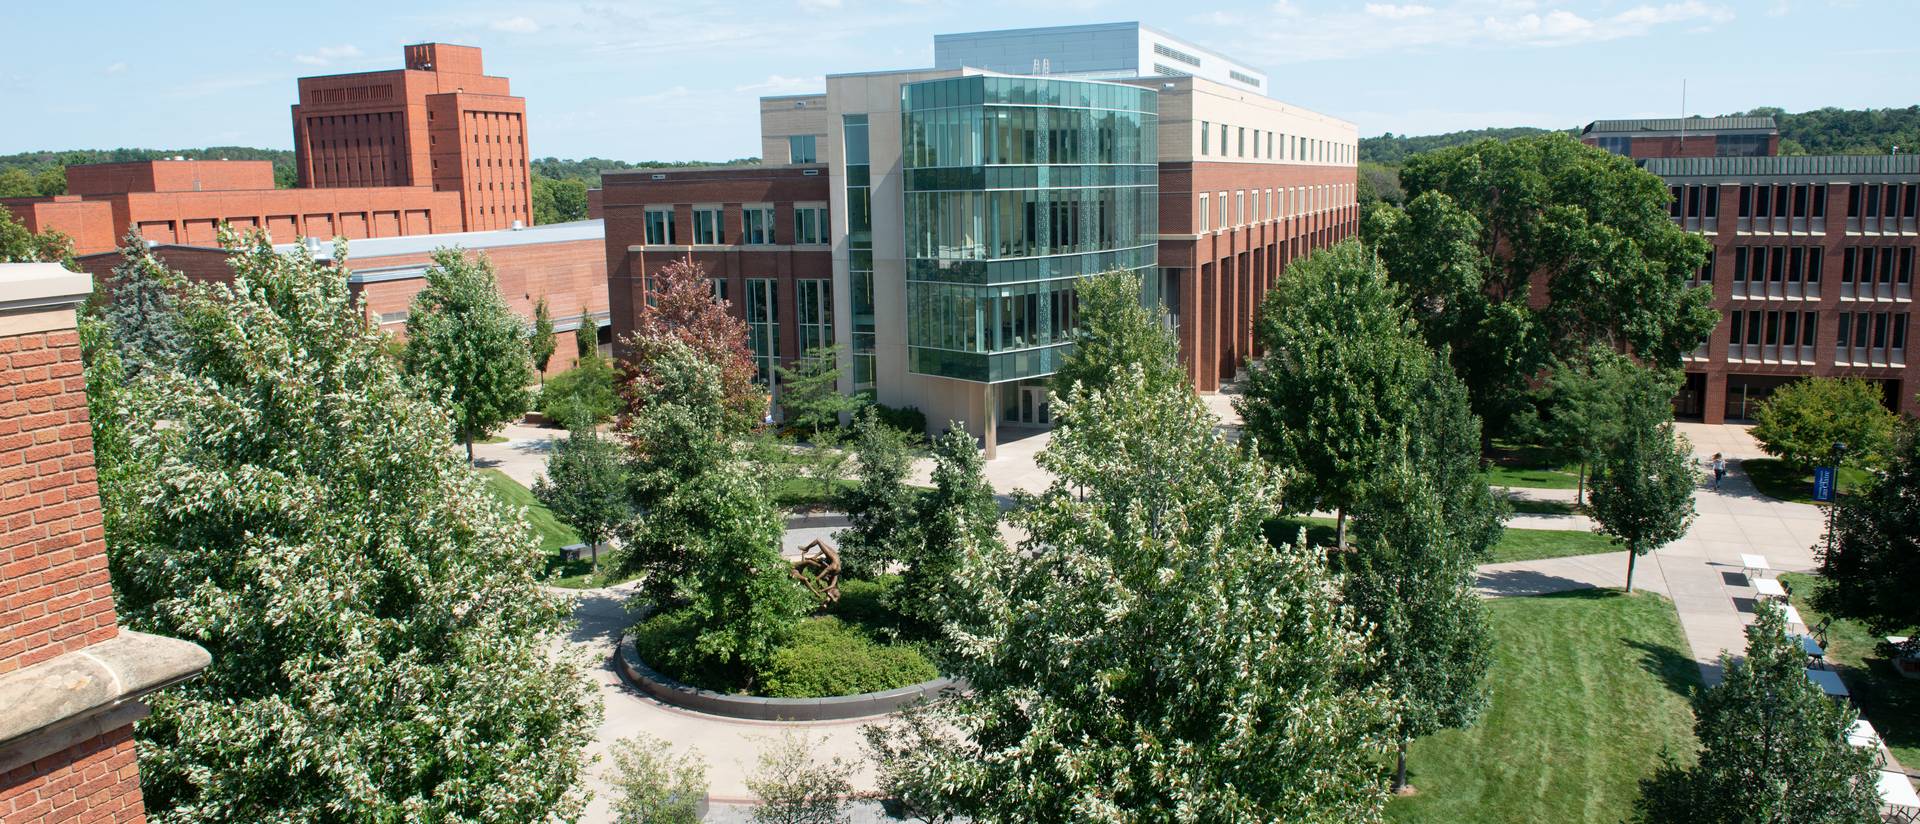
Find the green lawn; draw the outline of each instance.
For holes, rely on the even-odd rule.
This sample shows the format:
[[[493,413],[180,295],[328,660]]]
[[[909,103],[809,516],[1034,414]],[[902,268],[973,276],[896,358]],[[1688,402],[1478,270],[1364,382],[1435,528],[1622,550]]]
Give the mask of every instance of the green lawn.
[[[1616,547],[1600,534],[1582,531],[1507,528],[1493,550],[1492,563],[1529,560],[1618,551]],[[1266,535],[1271,543],[1292,543],[1302,525],[1307,526],[1309,543],[1322,546],[1332,546],[1335,536],[1334,519],[1317,517],[1297,518],[1277,519],[1266,524]]]
[[[1489,484],[1497,486],[1555,489],[1575,489],[1579,486],[1578,467],[1562,466],[1545,448],[1535,445],[1496,441],[1488,457],[1490,462],[1484,474]]]
[[[1849,620],[1836,620],[1828,627],[1826,648],[1829,661],[1837,667],[1862,714],[1880,733],[1895,758],[1909,767],[1920,763],[1920,680],[1906,678],[1895,672],[1888,658],[1878,648],[1881,639],[1870,635],[1862,624]],[[1789,573],[1779,576],[1792,593],[1792,601],[1810,626],[1818,624],[1826,616],[1812,606],[1810,597],[1824,582],[1817,575]]]
[[[1546,596],[1497,599],[1489,604],[1496,656],[1490,677],[1492,704],[1477,724],[1464,730],[1449,730],[1415,742],[1409,756],[1410,780],[1418,793],[1389,801],[1389,820],[1425,824],[1477,822],[1619,822],[1628,818],[1639,793],[1638,782],[1658,768],[1664,749],[1689,759],[1695,746],[1688,691],[1698,686],[1698,672],[1670,601],[1653,594],[1590,590]]]
[[[1553,500],[1537,500],[1513,498],[1508,501],[1516,514],[1557,515],[1584,514],[1584,508],[1575,506],[1572,502]]]
[[[1807,504],[1818,504],[1812,499],[1813,487],[1813,476],[1811,472],[1800,473],[1792,470],[1782,460],[1770,458],[1745,459],[1740,464],[1759,492],[1772,498]],[[1846,466],[1840,472],[1837,495],[1844,498],[1848,492],[1866,483],[1870,476],[1863,470]]]
[[[480,473],[487,488],[496,498],[507,504],[527,508],[527,518],[547,556],[545,583],[560,587],[577,589],[604,586],[617,581],[591,574],[591,564],[587,561],[563,561],[559,552],[560,548],[581,542],[577,534],[570,528],[559,522],[553,513],[536,499],[527,488],[497,470],[481,468]]]

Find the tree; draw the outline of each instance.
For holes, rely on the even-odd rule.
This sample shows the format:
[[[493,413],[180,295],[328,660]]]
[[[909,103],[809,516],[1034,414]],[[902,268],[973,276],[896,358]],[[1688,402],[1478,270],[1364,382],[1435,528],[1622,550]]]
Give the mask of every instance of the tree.
[[[999,543],[999,506],[994,493],[984,476],[980,447],[958,422],[950,422],[946,432],[934,441],[933,490],[921,497],[913,523],[917,533],[901,559],[906,564],[900,583],[891,592],[894,610],[927,626],[938,627],[958,611],[956,602],[966,596],[956,582],[968,555]]]
[[[839,428],[841,416],[855,412],[867,404],[862,397],[843,393],[838,389],[844,348],[836,345],[809,349],[793,367],[776,366],[775,370],[781,391],[778,400],[785,414],[785,423],[811,435]]]
[[[1584,503],[1589,468],[1602,460],[1607,449],[1623,437],[1623,409],[1654,408],[1667,403],[1677,393],[1682,377],[1677,371],[1644,367],[1609,349],[1594,347],[1576,359],[1555,366],[1542,394],[1547,413],[1540,425],[1540,437],[1559,454],[1580,464],[1578,502]]]
[[[1848,731],[1858,714],[1848,705],[1832,702],[1805,676],[1805,658],[1797,642],[1788,637],[1780,608],[1762,600],[1747,631],[1748,643],[1744,660],[1722,653],[1723,681],[1700,697],[1694,730],[1702,745],[1698,765],[1686,769],[1670,763],[1643,784],[1643,796],[1638,805],[1639,819],[1654,824],[1732,824],[1736,822],[1782,822],[1832,824],[1879,821],[1880,806],[1876,790],[1878,752],[1848,743]]]
[[[825,762],[816,761],[804,737],[786,733],[759,753],[756,768],[746,779],[747,788],[763,801],[753,812],[751,820],[757,824],[840,824],[845,821],[845,798],[851,791],[852,766],[836,756]]]
[[[184,344],[179,307],[180,297],[187,285],[186,276],[170,268],[155,256],[149,246],[136,235],[129,235],[121,251],[122,262],[114,267],[110,280],[112,301],[105,307],[104,318],[110,330],[109,335],[126,375],[132,379],[150,370],[171,368],[181,355]]]
[[[469,462],[473,463],[473,441],[526,413],[531,399],[526,387],[533,379],[521,320],[508,309],[498,290],[492,264],[483,253],[470,260],[459,248],[435,249],[424,288],[416,294],[407,322],[406,371],[425,392],[447,404],[457,438],[466,444]]]
[[[536,481],[531,493],[589,544],[594,568],[598,567],[598,550],[632,514],[626,470],[619,445],[602,437],[589,426],[570,430],[568,437],[556,443],[544,475]]]
[[[1684,536],[1694,516],[1693,492],[1697,479],[1689,444],[1673,430],[1670,407],[1665,399],[1656,398],[1626,407],[1618,441],[1608,447],[1594,472],[1590,508],[1599,530],[1629,551],[1626,591],[1631,592],[1633,574],[1637,558]]]
[[[449,450],[447,415],[409,389],[350,293],[345,269],[316,262],[301,249],[282,255],[257,233],[242,244],[224,233],[236,276],[231,285],[194,285],[181,304],[184,349],[176,367],[147,373],[128,394],[125,427],[131,466],[102,467],[109,499],[140,501],[136,518],[110,518],[107,540],[119,614],[127,627],[194,641],[215,656],[199,677],[149,698],[153,714],[139,725],[142,789],[150,815],[159,822],[374,820],[485,821],[571,819],[581,811],[580,765],[599,713],[575,664],[550,656],[568,613],[537,582],[542,556],[523,517],[487,494],[479,478]]]
[[[698,824],[708,792],[705,763],[697,751],[675,755],[667,742],[641,732],[634,737],[615,742],[608,750],[614,767],[608,779],[617,794],[612,808],[616,824]]]
[[[926,777],[913,784],[938,795],[920,802],[977,821],[1379,821],[1385,794],[1377,774],[1390,707],[1380,690],[1352,685],[1368,664],[1365,638],[1316,548],[1268,546],[1261,525],[1278,514],[1279,475],[1226,440],[1191,388],[1153,388],[1138,366],[1099,390],[1074,389],[1059,400],[1068,410],[1039,461],[1056,479],[1042,495],[1025,498],[1012,517],[1030,536],[1019,551],[996,544],[970,553],[957,580],[979,620],[949,624],[955,651],[949,671],[967,679],[972,691],[915,712],[931,714],[933,742],[904,742],[890,732],[886,775]]]
[[[1831,462],[1835,443],[1846,444],[1845,463],[1856,466],[1874,466],[1887,450],[1899,417],[1885,407],[1878,383],[1855,377],[1806,377],[1778,388],[1760,405],[1751,433],[1767,453],[1780,458],[1791,467],[1804,472]]]
[[[1143,303],[1140,273],[1116,270],[1085,278],[1076,285],[1077,311],[1073,349],[1066,355],[1051,381],[1052,392],[1063,395],[1078,383],[1093,389],[1102,388],[1134,364],[1142,366],[1151,385],[1171,385],[1186,382],[1186,374],[1179,362],[1177,342],[1165,322],[1164,310]]]
[[[528,339],[529,354],[541,385],[544,389],[544,377],[556,348],[554,325],[546,298],[543,296],[536,301],[533,328]]]
[[[579,359],[573,368],[556,375],[554,382],[542,389],[537,406],[544,417],[569,429],[593,427],[614,417],[619,412],[618,378],[611,363],[605,358],[595,355]]]
[[[1911,630],[1920,626],[1920,599],[1914,598],[1913,581],[1920,581],[1920,425],[1910,420],[1903,425],[1893,443],[1885,471],[1841,504],[1835,516],[1833,541],[1821,557],[1821,573],[1827,583],[1817,591],[1816,601],[1827,614],[1860,620],[1876,635],[1901,634],[1920,636]]]
[[[598,323],[589,309],[583,306],[580,311],[579,322],[575,330],[576,358],[581,359],[598,356],[599,350],[599,330]]]
[[[553,178],[538,174],[531,176],[531,197],[534,223],[544,225],[585,219],[588,215],[588,181],[578,178]]]
[[[1293,472],[1288,494],[1290,509],[1335,509],[1337,544],[1345,546],[1346,514],[1386,465],[1389,453],[1404,443],[1409,426],[1428,399],[1420,395],[1432,362],[1377,258],[1361,244],[1350,241],[1316,252],[1292,266],[1262,307],[1257,332],[1268,356],[1249,367],[1242,394],[1234,403],[1261,454],[1277,466]]]
[[[669,339],[681,342],[718,367],[726,412],[724,423],[727,430],[738,434],[759,425],[767,407],[765,393],[755,383],[756,369],[747,345],[747,329],[744,321],[729,314],[724,304],[715,299],[707,274],[689,260],[677,260],[648,276],[650,301],[642,305],[634,332],[621,343],[625,349],[621,366],[629,381],[643,378]],[[628,414],[637,413],[636,396],[628,397]]]
[[[905,483],[913,462],[904,433],[881,423],[871,409],[862,411],[855,419],[852,443],[857,462],[856,482],[836,496],[834,504],[847,515],[848,526],[836,535],[843,565],[849,575],[871,576],[883,573],[890,564],[905,557],[920,539],[921,512],[917,509],[915,491]]]
[[[72,261],[73,244],[71,238],[59,231],[50,229],[37,233],[32,232],[15,220],[9,210],[0,207],[0,263],[57,262],[76,272],[79,268]]]
[[[630,495],[636,512],[670,511],[683,502],[673,496],[690,487],[694,479],[717,470],[720,465],[733,459],[733,445],[720,427],[724,413],[717,368],[686,345],[675,340],[665,343],[647,372],[629,385],[641,412],[623,421],[629,452]],[[672,534],[640,529],[643,519],[632,519],[619,530],[623,548],[616,561],[621,574],[644,574],[643,591],[656,602],[679,599],[678,582],[690,575],[694,559],[691,545],[676,542]],[[696,509],[683,513],[689,519],[702,517]]]
[[[1451,251],[1462,227],[1476,227],[1472,245],[1484,264],[1485,308],[1466,303],[1438,310],[1448,326],[1474,335],[1471,348],[1454,339],[1455,361],[1493,435],[1506,433],[1514,391],[1553,361],[1601,344],[1661,368],[1678,367],[1680,357],[1696,348],[1719,322],[1719,313],[1710,306],[1711,290],[1687,286],[1710,248],[1706,240],[1680,229],[1669,217],[1670,193],[1662,180],[1624,159],[1557,133],[1503,140],[1484,140],[1409,157],[1399,176],[1412,205],[1431,192],[1446,199],[1428,201],[1428,219],[1408,211],[1415,223],[1447,231],[1434,237],[1422,231],[1370,232],[1397,278],[1431,279],[1405,266],[1423,255],[1404,246],[1440,243]],[[1458,249],[1427,262],[1460,260]],[[1472,218],[1472,225],[1459,221],[1453,212]]]

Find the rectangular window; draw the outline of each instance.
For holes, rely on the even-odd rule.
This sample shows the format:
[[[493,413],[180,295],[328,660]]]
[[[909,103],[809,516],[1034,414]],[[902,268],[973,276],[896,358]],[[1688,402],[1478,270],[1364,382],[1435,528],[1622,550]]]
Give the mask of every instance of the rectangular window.
[[[774,228],[774,208],[770,205],[761,204],[742,207],[742,244],[763,245],[776,243]]]
[[[727,279],[723,277],[709,278],[712,295],[716,301],[724,303],[729,300]]]
[[[1916,252],[1914,247],[1907,247],[1900,250],[1897,284],[1910,284],[1912,277]]]
[[[1219,142],[1221,155],[1226,156],[1228,149],[1229,127],[1225,124],[1221,124],[1219,130]]]
[[[817,135],[793,135],[788,137],[789,149],[789,162],[794,164],[811,163],[817,163]]]
[[[1898,193],[1899,187],[1894,184],[1888,184],[1885,188],[1885,193],[1884,210],[1881,216],[1889,218],[1896,217],[1898,213],[1897,206]]]
[[[1815,345],[1817,328],[1818,313],[1811,311],[1803,313],[1801,336],[1801,346],[1810,348]]]
[[[1851,218],[1855,218],[1859,216],[1861,210],[1862,190],[1863,187],[1859,184],[1853,184],[1848,186],[1848,210],[1847,217]]]
[[[1786,267],[1785,247],[1773,247],[1772,252],[1770,276],[1771,282],[1779,282],[1784,279]]]
[[[1889,314],[1884,312],[1872,314],[1873,322],[1871,345],[1874,349],[1886,348],[1888,340],[1887,334]]]
[[[769,278],[747,278],[745,310],[749,333],[748,337],[749,347],[756,369],[756,380],[766,386],[770,386],[775,376],[774,367],[778,360],[778,322],[776,280]]]
[[[1702,187],[1694,186],[1685,187],[1686,197],[1686,217],[1691,218],[1697,218],[1701,216]]]
[[[1843,253],[1843,261],[1842,284],[1849,284],[1855,281],[1857,266],[1857,248],[1846,248]]]
[[[1747,345],[1759,345],[1761,333],[1761,311],[1756,310],[1747,312]]]
[[[1760,186],[1755,186],[1754,218],[1766,218],[1771,216],[1770,206],[1771,202],[1770,187]]]
[[[1229,220],[1230,215],[1229,210],[1230,204],[1227,196],[1227,192],[1222,191],[1217,193],[1219,208],[1219,227],[1223,229],[1230,227],[1232,225]]]
[[[1772,214],[1777,217],[1784,217],[1788,216],[1788,187],[1784,186],[1773,187],[1774,193],[1774,204]]]
[[[1868,216],[1873,216],[1878,214],[1880,210],[1880,205],[1881,187],[1877,186],[1866,186],[1865,201],[1866,205],[1864,214]]]
[[[1904,350],[1906,339],[1908,323],[1908,313],[1898,313],[1893,316],[1893,331],[1892,348],[1899,350]]]
[[[800,352],[805,353],[834,345],[833,329],[832,285],[830,280],[820,279],[795,280],[797,327],[799,336]]]
[[[827,244],[828,220],[826,206],[796,206],[794,212],[795,222],[793,243],[798,244]]]
[[[1865,348],[1868,342],[1869,324],[1869,313],[1855,313],[1854,324],[1854,347]]]
[[[1894,247],[1882,247],[1880,257],[1880,282],[1891,282],[1894,278]]]
[[[1712,283],[1714,278],[1715,260],[1717,256],[1716,252],[1710,251],[1706,257],[1705,262],[1697,274],[1697,280],[1704,283]]]
[[[693,211],[694,235],[693,243],[705,245],[724,244],[724,211],[718,207],[696,207]]]
[[[1741,186],[1739,190],[1738,217],[1743,218],[1748,218],[1752,216],[1752,187],[1748,186]]]
[[[1791,311],[1783,313],[1782,324],[1782,343],[1789,345],[1794,344],[1799,338],[1798,324],[1800,313]]]
[[[1850,341],[1851,313],[1842,312],[1837,315],[1837,346],[1844,348],[1848,346]]]
[[[1245,200],[1245,190],[1235,191],[1235,225],[1245,225],[1246,221]]]
[[[1809,284],[1819,283],[1823,272],[1824,248],[1817,246],[1807,248],[1808,264],[1806,280]]]
[[[1246,127],[1238,127],[1237,134],[1237,155],[1244,158],[1246,155]]]
[[[1736,247],[1734,267],[1732,277],[1734,283],[1747,281],[1748,255],[1748,247]]]
[[[1813,187],[1811,213],[1814,218],[1824,218],[1827,193],[1825,185],[1817,185]]]
[[[1706,188],[1703,215],[1707,218],[1712,219],[1717,217],[1719,194],[1720,190],[1718,186],[1711,186]]]
[[[1789,251],[1786,281],[1796,283],[1801,281],[1804,273],[1805,259],[1803,247],[1792,247]]]
[[[1208,194],[1200,193],[1198,203],[1198,217],[1196,227],[1196,233],[1205,233],[1211,231],[1210,224],[1210,198]]]
[[[1769,346],[1777,345],[1779,341],[1779,334],[1780,312],[1776,310],[1765,312],[1765,334],[1764,343]]]
[[[1792,216],[1796,218],[1803,218],[1808,216],[1808,186],[1802,185],[1796,185],[1792,187],[1793,193],[1793,209]]]
[[[1210,137],[1211,139],[1210,124],[1206,121],[1201,121],[1200,126],[1200,155],[1204,156],[1208,154],[1210,150]]]
[[[672,207],[648,207],[644,213],[645,237],[647,245],[670,245],[676,243],[674,228],[673,211]]]
[[[1905,187],[1904,194],[1903,217],[1908,218],[1916,217],[1917,210],[1920,210],[1920,186],[1910,184]]]
[[[1751,267],[1749,274],[1749,280],[1753,282],[1765,282],[1767,278],[1767,251],[1765,247],[1758,247],[1753,250],[1750,261]]]
[[[1742,340],[1744,312],[1738,311],[1732,311],[1729,316],[1729,326],[1730,332],[1728,340],[1730,345],[1740,345]]]

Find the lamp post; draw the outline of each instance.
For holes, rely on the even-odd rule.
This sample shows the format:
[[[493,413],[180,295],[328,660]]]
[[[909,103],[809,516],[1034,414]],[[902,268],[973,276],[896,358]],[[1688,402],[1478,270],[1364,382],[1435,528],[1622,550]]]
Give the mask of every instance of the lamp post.
[[[1835,442],[1832,446],[1832,453],[1831,464],[1833,472],[1832,493],[1832,500],[1828,502],[1827,511],[1827,554],[1832,554],[1836,538],[1834,532],[1835,518],[1838,506],[1839,483],[1841,467],[1847,447],[1844,442]]]

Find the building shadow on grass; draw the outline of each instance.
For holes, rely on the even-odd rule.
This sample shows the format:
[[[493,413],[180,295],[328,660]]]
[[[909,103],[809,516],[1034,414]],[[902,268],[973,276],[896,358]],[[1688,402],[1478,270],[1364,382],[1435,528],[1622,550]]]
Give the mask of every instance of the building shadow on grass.
[[[1613,591],[1596,589],[1593,584],[1564,577],[1526,569],[1511,569],[1478,572],[1476,586],[1481,592],[1494,597],[1549,596],[1588,597],[1602,597]]]

